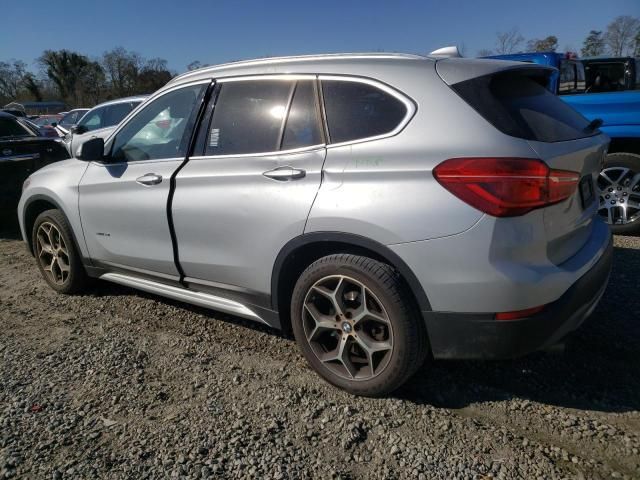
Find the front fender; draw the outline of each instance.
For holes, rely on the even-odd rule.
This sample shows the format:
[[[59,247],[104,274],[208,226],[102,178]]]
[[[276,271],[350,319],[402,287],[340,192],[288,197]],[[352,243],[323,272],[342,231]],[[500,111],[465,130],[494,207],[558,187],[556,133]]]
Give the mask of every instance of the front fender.
[[[45,202],[62,212],[71,228],[75,243],[83,258],[90,258],[82,229],[80,218],[78,195],[79,190],[78,186],[88,164],[77,160],[68,160],[53,164],[32,174],[28,184],[21,196],[18,207],[18,217],[23,240],[28,243],[28,247],[31,251],[30,239],[30,227],[27,223],[34,220],[32,208],[37,208],[36,213],[46,209]]]

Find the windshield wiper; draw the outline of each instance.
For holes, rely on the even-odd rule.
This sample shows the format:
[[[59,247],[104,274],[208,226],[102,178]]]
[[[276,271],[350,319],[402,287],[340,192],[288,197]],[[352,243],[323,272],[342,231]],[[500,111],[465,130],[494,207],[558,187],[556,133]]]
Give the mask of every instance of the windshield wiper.
[[[599,128],[603,124],[603,120],[600,118],[595,118],[585,127],[584,131],[585,133],[589,133],[593,132]]]

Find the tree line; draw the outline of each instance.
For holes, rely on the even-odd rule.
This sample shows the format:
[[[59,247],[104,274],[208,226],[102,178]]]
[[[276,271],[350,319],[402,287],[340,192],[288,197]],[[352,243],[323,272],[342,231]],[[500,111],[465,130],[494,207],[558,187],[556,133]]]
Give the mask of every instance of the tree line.
[[[629,55],[634,56],[640,56],[640,18],[625,15],[616,17],[612,22],[608,24],[606,30],[591,30],[584,40],[580,53],[582,57],[609,55],[617,57]],[[508,31],[496,33],[495,49],[482,49],[478,52],[478,56],[485,56],[495,54],[508,54],[522,52],[535,52],[556,51],[558,47],[558,38],[554,35],[550,35],[544,38],[526,40],[518,28],[515,27]]]
[[[167,67],[167,61],[161,58],[146,59],[137,53],[129,51],[122,47],[116,47],[94,60],[80,53],[64,49],[60,50],[45,50],[36,62],[40,70],[35,74],[27,69],[25,62],[18,60],[0,61],[0,106],[13,101],[27,101],[62,100],[71,108],[85,106],[89,107],[106,100],[153,92],[168,82],[176,74]]]

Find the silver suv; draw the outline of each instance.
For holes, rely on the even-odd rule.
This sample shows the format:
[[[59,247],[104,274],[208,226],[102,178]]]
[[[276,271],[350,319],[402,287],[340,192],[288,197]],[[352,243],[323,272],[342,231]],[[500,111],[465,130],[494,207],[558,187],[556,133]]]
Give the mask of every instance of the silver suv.
[[[61,293],[79,292],[91,276],[253,320],[292,332],[310,365],[330,383],[358,395],[383,395],[401,386],[428,358],[499,358],[519,356],[557,343],[591,313],[604,292],[610,269],[612,248],[609,227],[598,218],[594,186],[609,139],[542,86],[553,69],[514,62],[382,54],[353,54],[270,59],[227,64],[187,73],[170,82],[125,119],[108,137],[86,140],[76,158],[36,171],[26,182],[19,207],[22,234],[49,286]]]

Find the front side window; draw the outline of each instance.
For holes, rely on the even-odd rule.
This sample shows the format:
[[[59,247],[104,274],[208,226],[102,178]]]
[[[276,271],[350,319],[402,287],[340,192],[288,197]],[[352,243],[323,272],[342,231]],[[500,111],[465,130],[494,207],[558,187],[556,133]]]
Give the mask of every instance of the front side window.
[[[280,80],[261,80],[257,81],[238,81],[222,83],[214,109],[206,145],[206,155],[221,155],[271,152],[279,150],[281,131],[295,82]]]
[[[186,156],[188,145],[188,124],[192,121],[206,89],[206,83],[187,87],[167,93],[150,103],[135,115],[117,134],[112,147],[112,161],[128,161],[151,160],[167,158],[180,158]]]
[[[382,135],[394,131],[403,120],[408,112],[404,103],[390,94],[372,85],[354,81],[332,80],[322,80],[322,86],[324,102],[328,125],[330,141],[334,143],[338,143]]]

